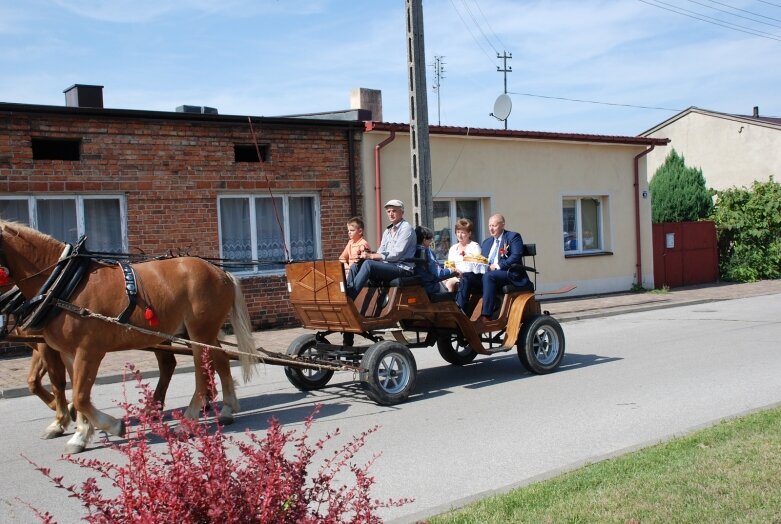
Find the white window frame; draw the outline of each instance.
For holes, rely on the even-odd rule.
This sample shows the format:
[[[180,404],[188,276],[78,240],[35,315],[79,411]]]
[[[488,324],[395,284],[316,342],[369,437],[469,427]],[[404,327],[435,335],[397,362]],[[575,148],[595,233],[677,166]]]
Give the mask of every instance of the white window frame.
[[[289,219],[289,198],[312,197],[314,204],[314,222],[313,226],[316,258],[322,258],[320,195],[314,192],[286,192],[284,193],[274,193],[273,195],[256,193],[228,193],[218,195],[218,225],[220,257],[224,259],[223,246],[223,233],[220,203],[221,199],[229,199],[246,198],[250,200],[249,210],[250,232],[250,238],[253,260],[258,260],[257,229],[255,200],[265,198],[282,198],[282,209],[277,211],[282,213],[281,219],[283,224],[285,247],[290,250]],[[263,269],[263,264],[256,266],[251,266],[246,270],[231,270],[238,275],[275,275],[284,273],[284,269]],[[229,266],[231,262],[225,261],[225,265]]]
[[[610,194],[583,194],[579,195],[571,194],[564,194],[561,199],[560,230],[565,233],[565,227],[563,215],[564,201],[569,200],[575,200],[575,220],[577,248],[573,250],[564,250],[564,238],[562,238],[561,247],[565,256],[581,255],[588,254],[597,254],[609,252],[608,244],[608,240],[605,235],[605,223],[609,218],[609,210]],[[583,249],[584,244],[583,239],[582,208],[582,200],[594,200],[598,202],[597,226],[598,236],[600,243],[598,247],[591,249]]]
[[[109,199],[118,200],[120,208],[120,222],[122,243],[121,252],[128,252],[127,212],[127,204],[125,195],[119,194],[56,194],[48,193],[44,195],[29,194],[25,195],[20,194],[14,195],[0,195],[0,199],[5,200],[28,200],[28,222],[31,227],[38,230],[37,209],[37,203],[41,200],[64,200],[71,199],[75,200],[77,235],[78,238],[85,234],[86,227],[85,224],[84,201],[88,200]]]

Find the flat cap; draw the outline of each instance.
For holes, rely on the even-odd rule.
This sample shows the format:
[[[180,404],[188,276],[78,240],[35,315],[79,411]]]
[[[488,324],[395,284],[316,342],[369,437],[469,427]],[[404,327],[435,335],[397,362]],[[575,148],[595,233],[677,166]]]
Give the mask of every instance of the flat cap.
[[[400,200],[396,199],[392,199],[387,202],[384,207],[386,208],[391,207],[397,207],[402,209],[403,211],[404,207],[404,203]]]

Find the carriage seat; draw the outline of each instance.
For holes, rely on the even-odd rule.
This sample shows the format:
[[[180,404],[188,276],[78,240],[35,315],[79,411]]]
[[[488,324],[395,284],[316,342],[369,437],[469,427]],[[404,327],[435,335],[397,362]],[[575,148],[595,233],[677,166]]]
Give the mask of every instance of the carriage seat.
[[[536,269],[535,265],[529,266],[525,264],[525,257],[536,257],[536,244],[524,244],[523,254],[524,260],[522,264],[513,264],[510,268],[510,272],[514,269],[523,269],[529,274],[536,274],[540,273]],[[516,292],[526,291],[535,292],[535,287],[530,278],[528,285],[522,286],[515,286],[511,284],[507,284],[501,287],[500,294],[508,294]]]

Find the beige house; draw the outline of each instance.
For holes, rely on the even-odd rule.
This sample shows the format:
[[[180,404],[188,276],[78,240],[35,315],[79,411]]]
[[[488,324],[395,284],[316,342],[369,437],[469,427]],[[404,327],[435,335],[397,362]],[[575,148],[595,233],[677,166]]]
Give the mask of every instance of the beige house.
[[[520,232],[525,242],[537,244],[538,292],[550,291],[568,284],[578,285],[568,296],[627,291],[637,282],[647,288],[653,288],[651,217],[646,176],[646,155],[657,148],[665,155],[667,139],[653,137],[628,137],[430,126],[434,223],[438,253],[444,258],[453,236],[453,224],[457,218],[466,217],[475,221],[478,230],[473,238],[479,242],[488,235],[486,225],[491,213],[505,214],[507,229]],[[398,198],[411,203],[409,126],[402,124],[367,122],[360,153],[367,238],[373,246],[377,245],[385,218],[382,206],[387,199]]]
[[[750,187],[754,181],[767,181],[772,174],[777,178],[781,175],[781,117],[761,117],[756,106],[752,116],[727,114],[691,107],[641,134],[644,137],[665,137],[670,139],[670,147],[655,150],[647,156],[649,181],[673,148],[684,157],[687,166],[701,168],[708,187],[721,190],[736,186]]]

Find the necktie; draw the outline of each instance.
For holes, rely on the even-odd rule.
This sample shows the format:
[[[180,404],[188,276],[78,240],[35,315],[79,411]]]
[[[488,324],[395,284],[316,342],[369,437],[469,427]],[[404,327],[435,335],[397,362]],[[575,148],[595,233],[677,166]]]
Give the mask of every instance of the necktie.
[[[489,265],[493,264],[496,260],[497,253],[499,248],[500,239],[496,238],[489,255]]]

